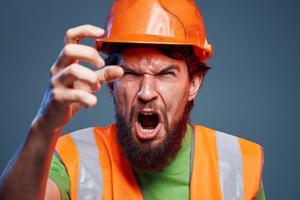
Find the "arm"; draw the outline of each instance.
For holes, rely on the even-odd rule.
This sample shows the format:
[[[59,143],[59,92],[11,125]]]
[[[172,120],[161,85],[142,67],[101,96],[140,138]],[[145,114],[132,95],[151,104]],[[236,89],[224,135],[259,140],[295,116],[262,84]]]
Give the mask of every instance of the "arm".
[[[60,193],[59,189],[55,182],[54,182],[50,179],[47,180],[47,185],[46,189],[45,198],[47,200],[60,200],[62,199]]]
[[[10,162],[8,163],[7,167],[1,176],[0,199],[42,199],[43,197],[47,182],[47,175],[51,157],[58,135],[58,133],[52,134],[52,137],[44,132],[42,132],[46,134],[38,134],[41,133],[34,128],[32,128],[29,132],[27,137],[24,143],[17,151]]]
[[[84,38],[98,38],[103,34],[103,30],[97,27],[89,25],[85,25],[74,28],[68,30],[65,37],[65,45],[57,60],[51,68],[50,84],[39,110],[31,125],[24,143],[17,151],[0,177],[0,199],[20,199],[24,200],[29,199],[60,199],[58,188],[55,183],[48,179],[48,175],[50,163],[59,134],[65,125],[72,117],[75,113],[83,107],[90,108],[96,105],[97,100],[95,93],[99,91],[103,83],[120,78],[123,74],[122,68],[115,66],[110,66],[94,71],[80,64],[80,60],[86,62],[98,68],[102,67],[105,64],[96,49],[80,44],[80,40]]]

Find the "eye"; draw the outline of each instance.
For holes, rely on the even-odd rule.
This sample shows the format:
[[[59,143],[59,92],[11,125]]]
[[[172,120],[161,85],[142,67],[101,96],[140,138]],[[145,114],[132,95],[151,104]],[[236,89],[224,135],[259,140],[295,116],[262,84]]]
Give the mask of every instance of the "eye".
[[[130,70],[125,70],[124,73],[123,80],[131,81],[135,81],[138,80],[141,75],[138,73],[134,71]]]
[[[175,77],[176,76],[175,72],[171,71],[165,71],[161,72],[157,75],[162,76],[166,77],[164,76],[168,77],[166,76],[171,76]]]
[[[124,72],[124,76],[127,75],[134,76],[138,76],[139,74],[135,72],[131,71],[126,71]]]

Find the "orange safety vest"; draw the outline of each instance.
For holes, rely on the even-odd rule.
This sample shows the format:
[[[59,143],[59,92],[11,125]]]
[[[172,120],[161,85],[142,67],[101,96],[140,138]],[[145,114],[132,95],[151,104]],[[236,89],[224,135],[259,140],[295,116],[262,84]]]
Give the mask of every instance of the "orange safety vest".
[[[263,162],[263,152],[261,146],[252,142],[230,135],[201,126],[194,126],[192,148],[192,161],[191,159],[192,171],[190,185],[190,200],[251,200],[255,198],[260,186]],[[112,125],[105,128],[91,128],[80,130],[64,136],[60,137],[56,146],[56,150],[65,166],[67,170],[70,180],[70,194],[72,200],[83,199],[124,200],[134,200],[143,199],[143,195],[140,189],[133,172],[129,164],[122,154],[115,137],[116,131],[116,126]]]

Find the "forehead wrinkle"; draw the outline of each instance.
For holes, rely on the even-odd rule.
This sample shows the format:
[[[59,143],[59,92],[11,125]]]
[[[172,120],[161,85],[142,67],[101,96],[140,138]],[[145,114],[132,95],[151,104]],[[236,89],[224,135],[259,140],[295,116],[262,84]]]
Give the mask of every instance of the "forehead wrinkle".
[[[164,59],[154,56],[151,55],[150,57],[146,56],[141,56],[141,59],[138,59],[136,63],[136,61],[132,62],[125,62],[124,65],[127,68],[132,69],[137,71],[141,71],[150,72],[148,71],[154,72],[158,72],[168,67],[174,65],[174,66],[178,65],[172,62],[167,62]]]
[[[167,56],[162,53],[158,50],[157,49],[145,48],[137,48],[133,49],[128,49],[123,51],[124,64],[130,69],[134,70],[141,73],[147,72],[156,73],[171,65],[178,65],[178,63],[174,59]]]

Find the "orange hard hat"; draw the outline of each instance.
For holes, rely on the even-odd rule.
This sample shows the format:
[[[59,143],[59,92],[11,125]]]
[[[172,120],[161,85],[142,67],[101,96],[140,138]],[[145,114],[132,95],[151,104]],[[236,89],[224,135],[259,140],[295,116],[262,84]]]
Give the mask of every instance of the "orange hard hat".
[[[109,49],[109,44],[114,43],[155,44],[182,45],[190,45],[194,47],[194,53],[202,62],[212,56],[212,47],[207,41],[203,19],[197,6],[193,0],[116,0],[113,5],[108,16],[105,28],[105,35],[96,41],[96,45],[98,49],[108,53]]]

